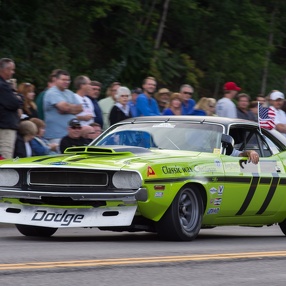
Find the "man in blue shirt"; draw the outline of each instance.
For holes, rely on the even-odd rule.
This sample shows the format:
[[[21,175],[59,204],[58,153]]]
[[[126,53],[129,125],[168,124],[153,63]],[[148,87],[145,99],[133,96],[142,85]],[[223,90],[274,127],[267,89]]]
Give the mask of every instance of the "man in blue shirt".
[[[188,84],[183,84],[180,88],[180,92],[182,104],[182,115],[190,115],[193,113],[194,107],[196,103],[195,100],[192,99],[192,96],[194,92],[194,90],[192,86]]]
[[[142,87],[143,87],[143,93],[141,93],[138,97],[136,101],[137,111],[137,116],[153,116],[160,115],[159,107],[158,106],[157,101],[151,96],[155,93],[157,83],[154,77],[146,77],[148,78],[144,79]]]
[[[49,140],[51,144],[52,143],[59,143],[62,137],[67,134],[67,130],[68,122],[77,116],[75,115],[79,113],[83,110],[82,106],[77,99],[74,93],[68,89],[70,82],[70,76],[68,72],[64,70],[58,70],[55,76],[55,85],[49,89],[47,91],[44,97],[44,115],[46,127],[45,134],[45,138]]]
[[[138,88],[133,89],[131,92],[131,99],[128,103],[132,117],[137,117],[137,110],[136,103],[138,95],[142,93],[142,89],[137,87]]]
[[[97,123],[103,128],[103,119],[101,110],[98,103],[98,99],[100,95],[101,87],[102,86],[100,82],[96,81],[91,81],[91,86],[90,93],[87,95],[91,100],[94,106],[94,111],[95,115],[94,122]]]

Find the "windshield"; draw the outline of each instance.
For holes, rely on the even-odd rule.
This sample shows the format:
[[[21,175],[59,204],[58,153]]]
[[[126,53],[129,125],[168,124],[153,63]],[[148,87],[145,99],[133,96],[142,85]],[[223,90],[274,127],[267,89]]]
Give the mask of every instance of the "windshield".
[[[135,146],[147,148],[154,148],[174,150],[183,150],[205,152],[213,153],[220,149],[221,143],[221,135],[223,131],[223,126],[212,124],[190,123],[192,124],[184,123],[177,123],[141,123],[121,125],[109,131],[108,133],[104,134],[92,144],[93,146],[120,145]]]

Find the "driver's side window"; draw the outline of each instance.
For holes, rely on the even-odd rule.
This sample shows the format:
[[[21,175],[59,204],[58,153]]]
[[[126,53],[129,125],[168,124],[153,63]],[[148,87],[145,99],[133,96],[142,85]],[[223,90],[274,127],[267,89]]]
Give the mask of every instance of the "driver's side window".
[[[253,150],[257,152],[258,153],[260,157],[268,157],[272,155],[271,149],[269,147],[267,143],[257,129],[234,128],[233,128],[230,130],[230,134],[234,139],[234,148],[240,151],[247,150]]]

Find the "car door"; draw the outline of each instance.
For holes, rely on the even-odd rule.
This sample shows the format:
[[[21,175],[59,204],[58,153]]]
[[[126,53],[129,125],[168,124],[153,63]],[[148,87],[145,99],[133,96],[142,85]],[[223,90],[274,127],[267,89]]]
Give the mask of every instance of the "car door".
[[[234,138],[235,143],[234,147],[238,150],[254,150],[260,155],[260,162],[256,165],[250,162],[245,158],[222,155],[222,161],[225,176],[224,181],[221,185],[223,189],[221,208],[219,213],[222,219],[228,217],[232,222],[243,223],[267,223],[267,217],[275,215],[285,201],[285,192],[282,187],[285,181],[285,171],[282,163],[279,154],[273,154],[272,150],[264,137],[260,132],[258,128],[241,125],[231,127],[229,134]]]

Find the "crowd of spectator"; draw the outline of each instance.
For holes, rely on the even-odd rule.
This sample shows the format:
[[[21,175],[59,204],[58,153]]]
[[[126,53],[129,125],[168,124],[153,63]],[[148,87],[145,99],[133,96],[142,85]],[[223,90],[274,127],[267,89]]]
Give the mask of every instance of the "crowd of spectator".
[[[102,84],[95,80],[91,80],[87,75],[78,75],[73,82],[74,93],[71,89],[71,76],[67,71],[60,69],[53,70],[48,78],[46,89],[36,96],[34,84],[21,82],[18,86],[13,76],[15,69],[15,64],[13,60],[3,57],[0,61],[0,154],[1,158],[27,157],[37,155],[50,155],[64,152],[69,147],[88,145],[110,126],[128,118],[139,116],[179,115],[220,116],[246,119],[254,121],[258,121],[258,101],[264,106],[272,106],[276,115],[275,119],[276,129],[286,136],[286,116],[284,110],[284,94],[279,91],[272,91],[268,97],[258,95],[253,102],[247,93],[240,93],[241,89],[235,82],[228,82],[223,85],[223,97],[216,103],[216,99],[197,95],[199,99],[196,103],[193,97],[195,89],[189,84],[182,84],[177,91],[172,92],[166,87],[160,88],[157,92],[157,83],[155,77],[147,77],[143,80],[142,87],[130,89],[119,82],[113,82],[107,89],[105,98],[99,100],[101,93]]]

